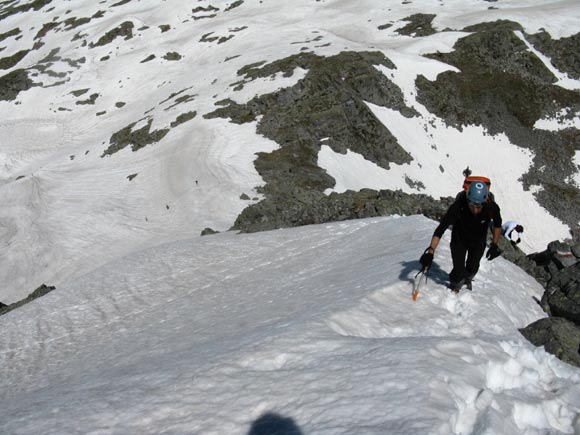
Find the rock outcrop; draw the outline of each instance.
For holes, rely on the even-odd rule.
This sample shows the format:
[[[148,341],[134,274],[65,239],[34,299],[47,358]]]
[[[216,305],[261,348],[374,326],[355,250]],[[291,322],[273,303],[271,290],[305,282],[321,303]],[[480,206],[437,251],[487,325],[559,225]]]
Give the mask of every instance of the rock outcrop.
[[[544,346],[546,350],[566,362],[580,368],[580,244],[571,244],[555,241],[550,243],[545,251],[527,256],[514,256],[513,251],[508,251],[506,257],[524,269],[546,288],[542,300],[538,301],[550,317],[537,321],[520,330],[527,339],[537,346]]]
[[[39,298],[54,290],[56,288],[53,286],[48,286],[43,284],[31,293],[25,298],[19,301],[9,305],[4,304],[0,302],[0,315],[3,315],[7,313],[24,305],[29,303],[35,299]]]

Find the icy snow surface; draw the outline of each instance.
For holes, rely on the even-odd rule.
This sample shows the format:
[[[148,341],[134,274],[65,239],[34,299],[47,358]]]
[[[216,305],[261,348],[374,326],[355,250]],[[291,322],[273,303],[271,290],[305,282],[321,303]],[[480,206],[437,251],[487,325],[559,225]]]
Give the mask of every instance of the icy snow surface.
[[[426,286],[415,303],[411,297],[411,281],[416,272],[416,255],[428,242],[436,222],[418,216],[402,218],[378,218],[245,235],[227,233],[163,245],[107,265],[0,319],[0,434],[249,434],[251,426],[265,413],[292,420],[300,432],[291,434],[572,434],[579,430],[580,372],[526,341],[517,329],[545,315],[531,297],[540,297],[543,288],[506,260],[483,261],[472,292],[450,293],[444,285],[451,264],[447,241],[441,244]]]
[[[544,29],[556,39],[577,33],[580,4],[576,1],[504,0],[496,3],[474,0],[425,0],[411,2],[364,0],[358,2],[297,0],[291,2],[250,0],[239,3],[184,2],[180,0],[105,1],[75,0],[73,9],[69,1],[55,0],[46,5],[1,20],[0,35],[20,28],[21,34],[0,41],[4,59],[41,43],[45,44],[30,52],[13,68],[30,68],[37,86],[19,94],[16,101],[0,101],[0,281],[0,302],[15,303],[43,282],[57,285],[131,252],[198,234],[206,227],[226,231],[244,208],[262,198],[255,190],[264,183],[253,166],[256,152],[273,152],[279,145],[257,134],[255,123],[240,125],[221,119],[203,119],[226,98],[242,103],[257,95],[296,84],[306,73],[304,69],[251,81],[237,74],[243,66],[278,60],[307,50],[326,57],[347,50],[381,51],[397,65],[395,70],[382,69],[402,90],[407,102],[424,117],[410,120],[380,108],[372,109],[416,160],[409,165],[375,173],[373,180],[360,174],[367,169],[360,161],[340,160],[323,148],[319,161],[337,180],[337,190],[378,186],[394,187],[436,195],[453,196],[461,184],[461,171],[469,163],[474,171],[492,177],[497,197],[507,219],[520,219],[527,224],[522,247],[528,251],[543,250],[548,241],[568,237],[568,228],[547,213],[517,181],[534,157],[499,137],[488,137],[482,129],[466,128],[463,133],[447,128],[415,101],[414,78],[420,73],[430,79],[453,67],[421,56],[427,53],[451,51],[464,26],[501,19],[517,20],[528,34]],[[130,147],[102,159],[112,134],[134,123],[133,132],[151,122],[151,131],[167,128],[178,116],[195,111],[196,117],[172,129],[161,141],[133,152]],[[416,13],[435,14],[434,28],[447,31],[424,37],[401,36],[396,31],[409,23],[404,19]],[[118,37],[105,46],[94,45],[105,34],[129,19],[134,25],[132,38]],[[505,151],[510,169],[481,158],[487,145]],[[70,29],[64,21],[91,17],[90,23]],[[478,157],[476,162],[463,151],[468,145]],[[165,59],[168,52],[182,56],[177,62]],[[94,104],[77,104],[96,93]],[[46,23],[60,23],[55,29],[45,30]],[[46,71],[35,69],[40,61]],[[4,2],[5,9],[16,5]],[[504,182],[509,191],[500,191]]]

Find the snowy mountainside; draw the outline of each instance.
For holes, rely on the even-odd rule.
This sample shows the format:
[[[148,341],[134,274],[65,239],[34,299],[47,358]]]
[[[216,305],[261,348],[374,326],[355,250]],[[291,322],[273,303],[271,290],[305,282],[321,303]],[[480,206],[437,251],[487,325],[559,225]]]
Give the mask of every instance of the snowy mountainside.
[[[1,329],[0,432],[26,434],[76,434],[101,433],[246,434],[263,414],[276,414],[292,420],[303,434],[387,433],[392,434],[570,434],[578,432],[580,382],[579,372],[526,341],[517,329],[545,315],[531,297],[539,297],[544,289],[521,270],[503,259],[483,263],[473,291],[455,295],[446,290],[444,272],[451,266],[447,242],[441,245],[429,282],[416,303],[411,300],[411,282],[417,263],[408,259],[428,242],[435,222],[420,216],[366,219],[243,235],[227,233],[161,245],[111,263],[66,284],[41,299],[0,317]]]
[[[456,115],[438,107],[415,83],[421,76],[434,83],[442,73],[459,73],[463,67],[452,55],[458,42],[478,32],[465,28],[505,20],[517,22],[522,37],[540,34],[544,54],[564,50],[578,33],[576,1],[464,1],[380,2],[306,1],[289,2],[248,0],[231,2],[134,1],[66,2],[61,0],[13,1],[0,4],[0,172],[1,302],[16,302],[42,283],[58,284],[114,259],[168,241],[188,238],[207,227],[227,231],[247,209],[252,228],[269,229],[279,216],[284,226],[318,222],[315,209],[331,191],[343,198],[345,189],[398,189],[409,195],[427,194],[436,199],[455,194],[461,183],[461,171],[467,165],[492,177],[504,216],[527,221],[526,250],[542,250],[551,239],[565,238],[578,219],[576,208],[578,167],[573,163],[578,117],[578,77],[574,75],[574,63],[551,64],[549,55],[540,61],[522,41],[510,39],[501,66],[511,65],[510,50],[533,66],[532,79],[551,91],[558,84],[551,71],[570,75],[554,106],[534,108],[544,131],[536,149],[526,148],[531,129],[488,133],[496,124],[469,114],[474,126],[453,125]],[[564,134],[571,138],[556,154],[548,146],[565,133],[548,131],[558,119],[577,126]],[[361,206],[357,196],[331,219],[349,219]],[[491,149],[510,165],[507,170],[486,152]],[[540,204],[539,199],[548,194],[558,199]],[[377,208],[371,202],[362,208],[372,211]],[[291,107],[306,114],[301,120]]]

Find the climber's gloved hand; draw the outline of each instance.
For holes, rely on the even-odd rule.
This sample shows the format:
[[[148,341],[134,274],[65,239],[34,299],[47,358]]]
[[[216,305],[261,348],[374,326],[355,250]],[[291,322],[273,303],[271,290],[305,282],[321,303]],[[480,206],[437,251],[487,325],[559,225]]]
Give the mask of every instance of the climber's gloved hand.
[[[496,243],[492,243],[489,248],[486,255],[487,260],[490,261],[500,256],[502,251],[499,248]]]
[[[432,248],[427,248],[422,255],[419,260],[421,264],[423,269],[429,269],[433,261],[433,257],[434,257]]]

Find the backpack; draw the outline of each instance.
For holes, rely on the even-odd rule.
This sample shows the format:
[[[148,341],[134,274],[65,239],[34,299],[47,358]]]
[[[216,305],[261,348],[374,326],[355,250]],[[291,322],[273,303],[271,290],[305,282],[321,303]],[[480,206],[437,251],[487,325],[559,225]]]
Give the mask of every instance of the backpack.
[[[486,184],[489,192],[491,191],[491,182],[489,178],[481,176],[472,176],[470,175],[465,177],[463,184],[463,189],[466,193],[467,192],[472,182],[478,181],[482,182]]]

